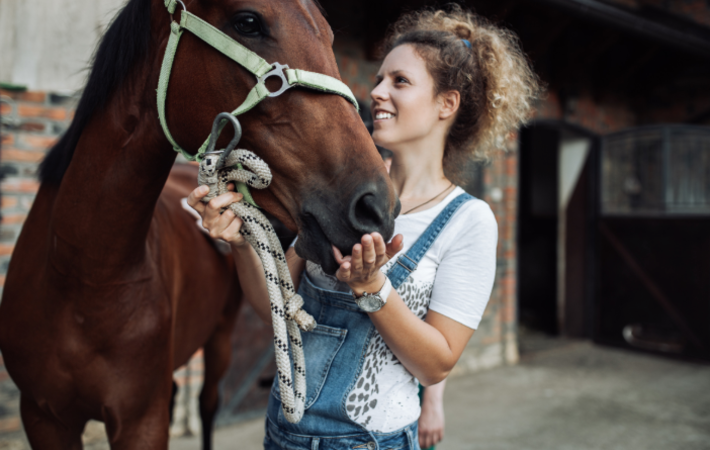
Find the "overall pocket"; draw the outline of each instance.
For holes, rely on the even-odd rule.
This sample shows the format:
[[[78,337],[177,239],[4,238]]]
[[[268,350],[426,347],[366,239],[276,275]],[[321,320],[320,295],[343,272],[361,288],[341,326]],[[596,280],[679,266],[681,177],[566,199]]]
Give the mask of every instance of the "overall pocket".
[[[347,333],[346,329],[337,328],[319,324],[313,331],[301,333],[303,343],[306,366],[306,395],[305,408],[308,409],[317,399],[326,379],[332,363],[336,355],[343,343]],[[272,388],[271,393],[274,397],[280,401],[280,392],[278,378],[275,378]]]

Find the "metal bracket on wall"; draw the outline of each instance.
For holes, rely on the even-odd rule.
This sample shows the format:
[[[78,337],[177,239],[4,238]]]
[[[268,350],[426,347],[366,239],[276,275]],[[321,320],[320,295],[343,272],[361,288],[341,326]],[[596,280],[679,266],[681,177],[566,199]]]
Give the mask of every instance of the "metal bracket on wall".
[[[20,124],[20,120],[17,116],[17,105],[15,101],[11,98],[3,95],[4,96],[0,96],[0,103],[4,103],[9,105],[13,113],[8,117],[0,113],[0,123],[2,127],[7,127],[12,129],[17,128]]]

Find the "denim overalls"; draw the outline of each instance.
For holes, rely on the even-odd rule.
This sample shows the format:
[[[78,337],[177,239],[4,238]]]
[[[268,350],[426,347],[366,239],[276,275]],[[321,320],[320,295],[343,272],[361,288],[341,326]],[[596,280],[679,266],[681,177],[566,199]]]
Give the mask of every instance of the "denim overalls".
[[[267,412],[264,450],[344,450],[348,449],[385,450],[405,449],[410,450],[419,450],[417,427],[417,421],[401,429],[387,433],[372,432],[350,419],[346,411],[346,400],[360,373],[368,345],[376,330],[367,314],[359,309],[350,293],[325,290],[314,285],[304,272],[298,292],[304,299],[304,309],[316,319],[318,326],[311,332],[302,333],[306,367],[307,386],[304,416],[298,424],[292,424],[286,420],[281,409],[280,395],[277,379],[273,384]],[[387,274],[396,290],[410,275],[459,207],[473,197],[464,193],[452,200],[424,232],[406,254],[400,256]]]

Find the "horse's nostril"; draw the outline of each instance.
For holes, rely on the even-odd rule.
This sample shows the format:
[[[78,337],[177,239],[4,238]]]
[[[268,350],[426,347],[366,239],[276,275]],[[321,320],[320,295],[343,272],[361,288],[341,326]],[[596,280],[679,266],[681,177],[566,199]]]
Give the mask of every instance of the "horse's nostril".
[[[373,193],[367,193],[356,199],[352,213],[352,222],[361,232],[370,232],[374,231],[383,225],[385,217],[385,210],[384,206]]]

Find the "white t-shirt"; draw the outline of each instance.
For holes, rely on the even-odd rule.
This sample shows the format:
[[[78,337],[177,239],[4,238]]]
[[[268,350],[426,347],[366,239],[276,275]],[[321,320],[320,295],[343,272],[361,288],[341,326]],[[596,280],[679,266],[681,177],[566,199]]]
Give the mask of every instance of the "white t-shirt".
[[[429,308],[474,330],[478,327],[492,290],[496,266],[497,224],[490,207],[482,200],[474,199],[465,203],[459,208],[413,272],[397,290],[410,309],[423,320]],[[384,342],[379,333],[375,333],[368,346],[362,371],[358,381],[348,396],[346,407],[349,417],[369,430],[376,432],[390,432],[410,424],[419,418],[418,381],[397,359]],[[386,273],[402,252],[406,253],[448,203],[465,191],[458,187],[441,202],[428,210],[400,216],[395,220],[395,234],[403,234],[404,244],[402,251],[380,269]],[[324,289],[350,292],[349,286],[324,273],[319,265],[308,261],[306,270],[313,283]]]

